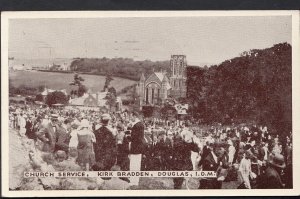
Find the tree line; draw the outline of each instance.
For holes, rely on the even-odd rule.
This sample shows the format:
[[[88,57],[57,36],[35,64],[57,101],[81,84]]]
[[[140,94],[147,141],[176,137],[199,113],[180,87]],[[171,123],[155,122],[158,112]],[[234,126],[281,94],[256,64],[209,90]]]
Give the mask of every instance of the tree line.
[[[261,50],[256,49],[243,53],[238,57],[222,62],[221,64],[203,68],[197,67],[187,67],[187,98],[191,106],[190,110],[192,115],[206,123],[212,123],[216,122],[227,123],[247,123],[251,122],[272,127],[274,131],[279,134],[284,132],[291,131],[292,125],[292,48],[290,44],[286,43],[281,43],[273,46],[273,47]]]
[[[109,75],[116,77],[120,77],[135,80],[139,80],[141,74],[143,73],[147,75],[151,74],[153,71],[157,71],[164,70],[170,73],[170,61],[158,61],[154,62],[149,60],[139,61],[135,61],[129,58],[115,58],[109,59],[111,58],[102,57],[104,58],[86,58],[74,59],[71,64],[70,69],[73,71],[103,75],[111,74]]]

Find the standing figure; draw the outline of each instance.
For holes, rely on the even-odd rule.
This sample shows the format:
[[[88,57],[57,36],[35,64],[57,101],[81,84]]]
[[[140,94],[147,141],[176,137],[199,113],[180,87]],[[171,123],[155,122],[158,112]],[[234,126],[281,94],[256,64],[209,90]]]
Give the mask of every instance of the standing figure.
[[[156,171],[161,170],[160,152],[158,144],[158,140],[157,135],[153,134],[152,136],[152,140],[151,144],[147,147],[147,149],[145,153],[147,160],[147,170],[148,170]]]
[[[202,170],[205,171],[213,171],[217,172],[219,169],[221,165],[220,164],[220,158],[218,158],[218,149],[216,144],[210,143],[209,144],[208,148],[209,152],[203,160],[202,163]],[[200,181],[199,189],[220,189],[222,185],[222,181],[218,181],[218,179],[216,178],[201,178]]]
[[[193,170],[193,166],[191,158],[191,151],[193,151],[197,152],[198,148],[197,144],[194,143],[193,138],[192,132],[188,132],[187,130],[183,130],[184,133],[176,135],[174,139],[173,154],[173,167],[172,169],[176,171],[189,171]],[[174,189],[181,189],[184,179],[183,177],[176,177],[174,178],[173,179],[174,185]]]
[[[77,132],[78,140],[78,144],[77,149],[78,153],[77,162],[83,169],[88,170],[89,170],[92,165],[94,164],[95,160],[95,155],[93,147],[93,143],[95,142],[95,136],[91,130],[88,128],[90,127],[89,122],[87,119],[83,119],[79,128],[79,131]]]
[[[111,118],[109,114],[103,114],[101,117],[101,121],[102,125],[99,129],[95,131],[96,142],[94,146],[95,150],[95,158],[96,162],[92,169],[96,171],[109,171],[115,165],[117,157],[117,148],[116,139],[114,135],[113,134],[113,129],[109,126],[109,122]]]
[[[52,113],[50,122],[46,124],[41,124],[40,128],[37,133],[37,136],[39,143],[37,143],[37,144],[43,152],[54,152],[55,148],[56,138],[56,132],[58,120],[58,115]]]
[[[280,174],[282,171],[286,166],[283,155],[279,154],[275,154],[273,158],[268,162],[268,165],[264,174],[261,175],[258,182],[258,187],[256,188],[265,189],[279,189],[284,188]]]
[[[65,119],[63,123],[57,130],[57,140],[55,148],[55,152],[56,151],[60,150],[65,151],[66,154],[68,154],[69,150],[69,145],[71,137],[70,133],[71,125],[71,120],[69,119]]]
[[[245,153],[243,158],[240,163],[239,170],[242,180],[244,184],[245,188],[250,189],[251,189],[250,181],[251,165],[251,160],[252,154],[248,149]]]
[[[26,130],[26,123],[27,115],[24,114],[23,116],[22,112],[19,117],[19,125],[20,129],[19,130],[19,134],[23,137],[25,136]]]
[[[130,158],[130,170],[133,171],[140,171],[141,169],[141,165],[142,155],[144,152],[144,147],[145,149],[144,142],[144,124],[140,121],[142,121],[141,115],[137,112],[134,112],[132,116],[132,121],[133,123],[131,131],[131,135],[130,152],[129,156]],[[138,186],[139,182],[139,177],[133,177],[130,179],[131,185]]]
[[[173,149],[172,151],[173,145],[173,140],[166,136],[165,132],[163,132],[158,144],[159,149],[160,153],[161,161],[161,170],[165,171],[166,170],[170,170],[172,165],[170,164],[171,162],[172,155]]]

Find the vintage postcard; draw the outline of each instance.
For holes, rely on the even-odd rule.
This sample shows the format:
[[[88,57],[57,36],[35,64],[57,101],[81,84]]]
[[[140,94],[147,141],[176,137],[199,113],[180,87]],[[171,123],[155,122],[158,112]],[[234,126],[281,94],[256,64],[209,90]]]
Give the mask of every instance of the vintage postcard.
[[[299,11],[170,11],[166,12],[146,11],[117,11],[81,12],[1,12],[1,86],[2,185],[3,196],[25,197],[30,196],[178,196],[299,195],[299,145],[299,100]]]

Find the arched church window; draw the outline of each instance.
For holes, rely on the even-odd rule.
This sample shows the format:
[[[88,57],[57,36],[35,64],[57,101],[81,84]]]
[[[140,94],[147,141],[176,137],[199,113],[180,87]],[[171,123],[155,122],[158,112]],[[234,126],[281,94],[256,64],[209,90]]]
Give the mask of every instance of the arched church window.
[[[152,103],[154,103],[154,99],[155,95],[154,97],[155,92],[154,94],[154,88],[152,88]]]
[[[149,102],[148,96],[149,92],[148,86],[146,89],[146,104],[150,103]]]

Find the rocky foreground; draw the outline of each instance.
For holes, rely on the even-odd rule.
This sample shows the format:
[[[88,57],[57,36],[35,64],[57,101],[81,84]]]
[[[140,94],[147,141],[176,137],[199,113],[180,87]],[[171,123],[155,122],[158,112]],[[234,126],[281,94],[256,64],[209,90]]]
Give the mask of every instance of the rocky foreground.
[[[23,177],[25,171],[78,171],[82,169],[79,166],[75,164],[73,160],[67,160],[60,162],[55,161],[54,157],[48,154],[48,155],[43,154],[35,149],[33,142],[25,137],[20,137],[16,130],[10,129],[9,147],[9,186],[10,190],[104,190],[102,189],[111,190],[140,189],[148,190],[155,189],[173,189],[173,182],[172,178],[140,178],[139,186],[130,187],[130,184],[118,178],[113,178],[109,180],[103,180],[100,178],[64,178],[42,177],[37,177],[27,178]],[[199,185],[199,180],[195,178],[189,178],[183,183],[182,189],[197,189]],[[224,182],[222,188],[236,188],[240,182],[235,181],[233,182]]]

